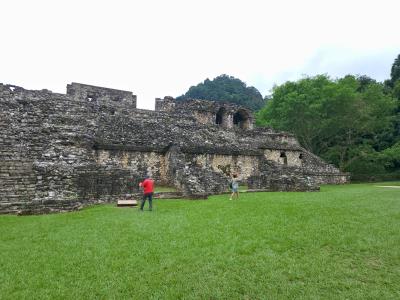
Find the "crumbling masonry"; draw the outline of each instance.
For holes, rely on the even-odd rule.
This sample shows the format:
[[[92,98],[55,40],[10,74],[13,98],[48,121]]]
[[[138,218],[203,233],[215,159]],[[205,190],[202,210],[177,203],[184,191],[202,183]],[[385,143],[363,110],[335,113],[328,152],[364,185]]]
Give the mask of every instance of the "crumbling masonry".
[[[156,111],[136,109],[136,97],[130,92],[73,83],[67,86],[67,94],[53,93],[47,90],[34,91],[11,85],[0,84],[0,213],[40,213],[75,210],[87,204],[105,201],[114,201],[128,194],[139,193],[138,182],[149,173],[159,185],[173,186],[187,198],[201,198],[226,191],[230,173],[237,172],[241,181],[248,184],[249,189],[275,191],[309,191],[318,190],[321,183],[346,183],[348,176],[302,148],[293,135],[266,128],[253,128],[253,117],[251,112],[242,107],[226,103],[198,100],[175,102],[173,98],[156,99]]]

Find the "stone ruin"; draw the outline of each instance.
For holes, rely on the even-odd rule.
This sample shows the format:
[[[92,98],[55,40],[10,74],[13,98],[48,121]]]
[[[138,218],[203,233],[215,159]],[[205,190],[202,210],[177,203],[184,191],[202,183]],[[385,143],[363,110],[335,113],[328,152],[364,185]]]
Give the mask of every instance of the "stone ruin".
[[[0,213],[32,214],[75,210],[92,203],[112,202],[130,195],[139,194],[138,182],[147,174],[151,175],[158,185],[173,186],[186,198],[195,199],[226,192],[231,172],[237,172],[242,183],[247,184],[249,189],[267,191],[318,191],[320,184],[340,184],[348,181],[348,176],[301,147],[293,135],[268,128],[254,128],[254,120],[251,111],[233,104],[201,100],[178,102],[171,97],[156,100],[155,111],[136,109],[136,96],[131,92],[75,83],[68,85],[66,94],[53,93],[47,90],[26,90],[17,86],[0,84]]]

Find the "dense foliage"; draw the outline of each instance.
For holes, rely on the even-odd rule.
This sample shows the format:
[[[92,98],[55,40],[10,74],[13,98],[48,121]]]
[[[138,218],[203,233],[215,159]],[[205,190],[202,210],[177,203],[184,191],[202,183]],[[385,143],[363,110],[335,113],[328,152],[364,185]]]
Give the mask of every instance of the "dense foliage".
[[[400,174],[400,105],[400,54],[393,64],[391,72],[391,78],[384,83],[380,83],[366,76],[355,76],[349,75],[339,79],[332,79],[325,75],[304,78],[295,82],[287,82],[282,85],[274,87],[273,92],[264,108],[259,111],[257,117],[257,124],[261,126],[270,126],[277,129],[293,132],[305,148],[335,164],[343,171],[352,172],[353,178],[366,179],[372,176],[379,176],[390,173],[396,175]]]
[[[199,99],[219,101],[229,102],[243,106],[253,110],[259,110],[264,106],[265,102],[259,91],[253,87],[247,87],[246,84],[239,79],[224,74],[219,76],[212,80],[206,79],[203,83],[199,83],[198,85],[190,87],[188,91],[183,95],[176,98],[178,100],[195,99]]]
[[[396,83],[397,81],[397,84],[399,79],[400,81],[400,53],[397,58],[395,60],[392,66],[391,71],[391,79],[390,79],[393,85],[393,87]]]

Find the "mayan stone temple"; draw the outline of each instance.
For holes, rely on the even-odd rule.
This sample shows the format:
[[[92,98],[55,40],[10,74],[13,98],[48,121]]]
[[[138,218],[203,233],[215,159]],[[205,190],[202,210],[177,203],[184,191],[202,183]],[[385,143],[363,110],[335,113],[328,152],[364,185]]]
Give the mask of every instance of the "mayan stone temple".
[[[0,213],[31,214],[76,210],[88,204],[103,202],[114,202],[129,195],[133,197],[140,193],[138,182],[149,173],[158,185],[174,187],[184,198],[195,199],[226,192],[231,172],[237,172],[242,183],[252,190],[275,191],[319,191],[319,185],[326,183],[338,184],[348,182],[348,176],[301,147],[293,135],[268,128],[254,128],[254,118],[250,111],[242,107],[226,103],[201,100],[177,102],[172,98],[156,99],[155,111],[136,108],[136,96],[130,92],[75,83],[68,85],[66,94],[53,93],[47,90],[26,90],[17,86],[0,84]]]

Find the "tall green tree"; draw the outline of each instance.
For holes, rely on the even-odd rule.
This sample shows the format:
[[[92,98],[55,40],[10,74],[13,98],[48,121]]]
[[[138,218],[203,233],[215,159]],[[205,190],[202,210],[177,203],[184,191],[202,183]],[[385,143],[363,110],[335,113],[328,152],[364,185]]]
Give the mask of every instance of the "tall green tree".
[[[396,116],[394,135],[394,139],[393,139],[395,142],[400,140],[400,53],[395,60],[391,68],[391,78],[385,81],[385,84],[387,89],[387,93],[393,95],[393,97],[397,99],[397,103]]]
[[[337,80],[332,80],[326,75],[320,75],[313,77],[307,77],[295,82],[287,82],[280,86],[274,86],[271,98],[267,104],[257,115],[257,124],[263,126],[270,126],[277,129],[284,130],[294,133],[305,148],[323,157],[329,161],[336,164],[342,171],[361,171],[359,166],[366,167],[365,160],[371,161],[372,165],[379,169],[379,164],[376,153],[389,146],[391,142],[386,142],[393,131],[393,121],[395,102],[391,96],[386,94],[384,85],[364,77],[357,77],[349,75]],[[377,159],[371,160],[371,156]]]
[[[394,86],[396,82],[400,79],[400,54],[399,54],[396,59],[395,59],[391,69],[391,80],[392,86]]]
[[[206,79],[203,83],[199,83],[198,85],[190,87],[188,91],[183,95],[176,98],[179,101],[183,101],[189,99],[199,99],[219,101],[229,102],[243,106],[255,111],[260,109],[266,104],[260,92],[256,88],[251,86],[249,87],[239,79],[223,74],[212,80]]]
[[[257,125],[264,126],[270,126],[276,129],[289,131],[295,134],[298,138],[301,144],[307,149],[313,152],[317,152],[318,147],[317,142],[317,137],[320,136],[322,128],[318,126],[324,119],[324,115],[321,107],[326,99],[331,97],[333,84],[327,76],[322,75],[311,78],[305,78],[297,82],[287,82],[283,85],[274,87],[272,96],[265,107],[257,114]]]

